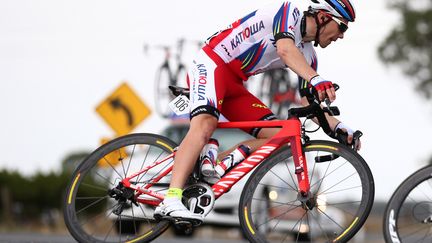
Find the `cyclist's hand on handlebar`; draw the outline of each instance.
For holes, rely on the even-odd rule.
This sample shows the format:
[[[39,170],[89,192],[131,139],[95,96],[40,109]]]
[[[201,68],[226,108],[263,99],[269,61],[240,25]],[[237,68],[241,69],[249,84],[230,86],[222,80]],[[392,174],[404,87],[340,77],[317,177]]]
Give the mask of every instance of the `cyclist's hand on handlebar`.
[[[326,98],[327,96],[331,103],[332,102],[336,99],[336,94],[332,82],[324,79],[321,76],[317,75],[310,80],[310,82],[315,88],[317,92],[318,98],[320,101],[324,101],[325,97]]]
[[[339,122],[335,128],[335,131],[336,137],[340,143],[351,146],[354,150],[358,151],[361,147],[361,143],[360,138],[362,136],[362,132],[357,130],[358,131],[355,131],[342,122]]]

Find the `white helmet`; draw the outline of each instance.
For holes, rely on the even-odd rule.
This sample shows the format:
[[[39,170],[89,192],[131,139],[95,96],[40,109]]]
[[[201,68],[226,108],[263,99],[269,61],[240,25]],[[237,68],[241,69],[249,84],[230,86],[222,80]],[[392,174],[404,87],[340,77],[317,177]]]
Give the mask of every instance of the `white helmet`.
[[[355,18],[355,10],[353,4],[348,0],[311,0],[312,2],[310,7],[314,10],[322,10],[336,17],[343,18],[351,22],[354,22]]]

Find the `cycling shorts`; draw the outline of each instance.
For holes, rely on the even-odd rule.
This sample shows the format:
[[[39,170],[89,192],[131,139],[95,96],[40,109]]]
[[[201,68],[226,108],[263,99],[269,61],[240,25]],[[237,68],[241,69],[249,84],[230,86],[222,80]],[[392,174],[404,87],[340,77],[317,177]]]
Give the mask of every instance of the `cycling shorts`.
[[[190,87],[191,115],[191,119],[200,114],[209,114],[219,118],[220,114],[230,121],[247,121],[272,120],[276,118],[270,109],[244,87],[242,78],[235,74],[225,62],[216,54],[209,47],[205,46],[194,60],[188,73],[188,83]],[[247,128],[243,130],[256,137],[260,129]]]

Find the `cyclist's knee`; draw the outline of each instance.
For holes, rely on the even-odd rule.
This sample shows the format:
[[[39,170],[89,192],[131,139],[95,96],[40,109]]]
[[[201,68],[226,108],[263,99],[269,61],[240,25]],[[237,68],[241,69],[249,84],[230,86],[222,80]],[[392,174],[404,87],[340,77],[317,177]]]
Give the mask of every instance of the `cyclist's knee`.
[[[278,132],[280,131],[280,128],[262,128],[258,133],[256,137],[259,139],[271,138],[272,137]]]
[[[191,120],[189,132],[190,132],[196,135],[198,140],[199,139],[206,143],[210,138],[217,126],[218,121],[217,118],[211,115],[205,114],[201,114],[197,116],[196,116]]]

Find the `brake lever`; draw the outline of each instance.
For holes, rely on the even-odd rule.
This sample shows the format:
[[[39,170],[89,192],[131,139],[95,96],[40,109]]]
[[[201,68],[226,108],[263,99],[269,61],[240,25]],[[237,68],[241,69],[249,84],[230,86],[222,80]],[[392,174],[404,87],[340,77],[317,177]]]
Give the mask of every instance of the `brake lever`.
[[[348,133],[343,131],[342,129],[337,129],[335,133],[335,137],[339,142],[340,143],[348,146],[352,148],[353,150],[358,151],[358,146],[360,141],[360,137],[364,134],[362,132],[358,130],[353,133],[353,139],[351,144],[349,143],[348,142]]]
[[[364,134],[360,131],[358,130],[354,132],[353,137],[353,149],[356,151],[360,150],[358,148],[358,146],[360,141],[360,137]]]
[[[332,110],[331,107],[331,101],[327,98],[324,100],[328,110],[328,112],[331,116],[335,116],[335,115]]]

